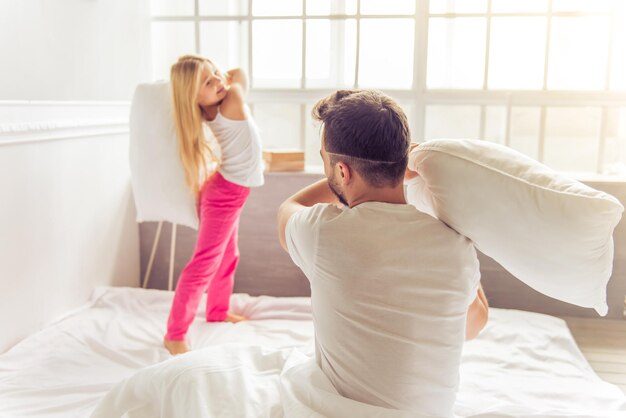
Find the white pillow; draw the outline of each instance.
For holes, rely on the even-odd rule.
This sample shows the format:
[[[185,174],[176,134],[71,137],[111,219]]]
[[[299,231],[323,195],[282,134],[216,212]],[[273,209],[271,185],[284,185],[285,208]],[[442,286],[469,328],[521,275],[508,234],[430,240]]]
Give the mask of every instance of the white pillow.
[[[598,191],[558,173],[528,157],[507,147],[485,141],[439,139],[423,143],[411,152],[408,167],[419,172],[419,176],[407,183],[407,200],[419,209],[438,218],[460,233],[471,239],[479,250],[494,259],[517,278],[541,293],[566,302],[595,309],[600,315],[606,315],[608,308],[606,302],[606,287],[612,271],[613,255],[613,231],[620,219],[624,208],[617,199],[606,193]]]
[[[198,222],[194,197],[186,184],[183,166],[178,155],[174,122],[171,103],[170,85],[167,81],[138,85],[133,96],[130,114],[130,148],[129,152],[132,186],[137,212],[137,221],[166,221],[198,229]]]

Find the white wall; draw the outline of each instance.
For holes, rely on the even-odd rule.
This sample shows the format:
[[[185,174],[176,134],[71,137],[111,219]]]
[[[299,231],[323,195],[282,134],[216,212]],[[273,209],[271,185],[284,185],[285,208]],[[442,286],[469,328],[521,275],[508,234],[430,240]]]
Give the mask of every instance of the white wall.
[[[105,134],[99,136],[59,139],[47,141],[4,144],[0,141],[0,189],[2,193],[0,210],[0,353],[26,336],[36,331],[59,315],[85,303],[96,286],[101,285],[137,286],[139,275],[139,253],[138,234],[130,188],[127,152],[128,148],[127,134]]]
[[[150,78],[149,0],[0,0],[0,215],[0,353],[60,315],[85,303],[96,286],[103,285],[137,286],[139,282],[139,245],[128,163],[128,120],[129,102],[136,84]]]
[[[0,0],[0,100],[130,100],[135,84],[150,77],[149,0]]]

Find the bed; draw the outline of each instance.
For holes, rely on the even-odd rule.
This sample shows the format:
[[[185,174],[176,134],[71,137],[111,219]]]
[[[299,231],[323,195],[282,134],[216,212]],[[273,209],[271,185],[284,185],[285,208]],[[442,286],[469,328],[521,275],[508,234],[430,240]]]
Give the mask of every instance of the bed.
[[[87,305],[69,313],[0,356],[0,418],[69,417],[89,417],[100,404],[96,417],[118,417],[126,405],[136,407],[130,417],[224,416],[229,417],[282,417],[321,416],[332,417],[403,416],[397,413],[373,409],[338,396],[311,360],[313,333],[307,281],[280,248],[276,238],[275,214],[277,205],[293,191],[319,178],[319,174],[268,173],[266,187],[253,191],[243,214],[240,231],[241,263],[238,269],[232,307],[252,320],[237,324],[206,324],[201,310],[189,333],[192,353],[172,359],[161,344],[173,292],[167,290],[170,272],[176,278],[193,249],[195,231],[180,226],[173,238],[167,224],[159,240],[155,240],[156,223],[140,224],[141,272],[147,289],[107,287],[96,289]],[[594,312],[551,300],[515,280],[493,261],[481,255],[482,282],[493,307],[488,325],[478,339],[464,346],[460,385],[455,412],[458,417],[576,418],[603,417],[626,417],[626,397],[620,388],[601,379],[593,370],[562,319],[528,310],[556,315],[589,316],[575,332],[602,328],[610,321],[618,326],[608,331],[613,341],[582,339],[582,343],[592,343],[596,360],[626,377],[626,327],[622,326],[625,288],[624,271],[626,251],[622,238],[626,235],[622,221],[615,233],[616,253],[614,275],[609,284],[609,319],[599,319]],[[623,183],[596,183],[594,187],[605,187],[622,201],[626,201]],[[174,391],[167,382],[179,382]]]
[[[312,416],[345,417],[346,411],[360,411],[359,416],[402,416],[395,414],[386,415],[343,399],[331,390],[310,361],[314,333],[308,298],[232,295],[232,305],[235,310],[250,317],[251,321],[235,324],[209,324],[203,321],[204,313],[200,310],[190,331],[191,353],[171,359],[160,344],[173,292],[162,290],[106,287],[96,289],[89,304],[60,319],[42,331],[26,339],[0,357],[0,417],[88,417],[100,401],[100,416],[114,417],[126,405],[137,407],[131,417],[178,416],[234,416],[259,417]],[[455,411],[458,417],[626,417],[626,397],[619,388],[600,379],[582,355],[563,320],[546,315],[515,310],[493,309],[488,326],[477,339],[467,344],[463,353],[460,388]],[[125,382],[134,388],[131,392],[118,382],[131,378]]]

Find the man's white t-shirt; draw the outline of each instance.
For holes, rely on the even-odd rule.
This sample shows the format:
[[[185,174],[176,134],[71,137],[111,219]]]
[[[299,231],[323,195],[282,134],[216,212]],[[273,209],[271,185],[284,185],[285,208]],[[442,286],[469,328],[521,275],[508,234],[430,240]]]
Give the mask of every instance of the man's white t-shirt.
[[[312,310],[314,319],[317,363],[341,395],[365,403],[437,417],[451,417],[459,379],[460,357],[464,341],[467,309],[476,296],[480,275],[476,252],[470,241],[434,218],[418,211],[411,205],[376,202],[366,202],[352,208],[341,208],[327,204],[319,204],[299,211],[291,216],[286,226],[286,238],[289,254],[310,281]]]

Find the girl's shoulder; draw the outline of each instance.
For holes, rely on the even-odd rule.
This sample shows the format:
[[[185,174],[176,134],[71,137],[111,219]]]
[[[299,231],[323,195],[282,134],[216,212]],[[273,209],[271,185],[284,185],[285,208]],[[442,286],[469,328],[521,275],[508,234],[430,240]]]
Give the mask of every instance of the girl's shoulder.
[[[247,118],[245,110],[245,93],[239,84],[232,84],[227,95],[222,102],[219,109],[220,113],[226,118],[232,120],[244,120]]]

